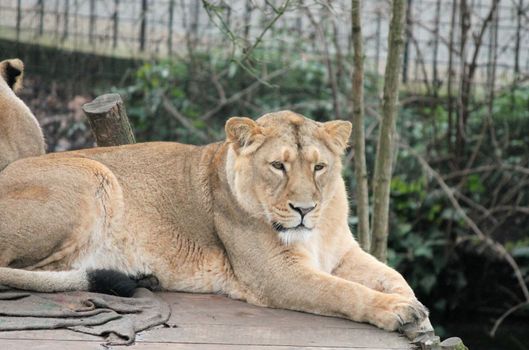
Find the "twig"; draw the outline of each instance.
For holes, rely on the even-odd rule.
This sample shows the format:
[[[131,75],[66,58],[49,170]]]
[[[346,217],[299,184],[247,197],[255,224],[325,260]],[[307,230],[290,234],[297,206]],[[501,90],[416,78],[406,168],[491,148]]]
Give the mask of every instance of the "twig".
[[[417,63],[420,67],[422,71],[423,76],[423,80],[426,89],[427,95],[431,95],[432,90],[429,83],[428,73],[426,68],[424,56],[423,55],[419,43],[413,33],[408,33],[408,35],[415,49],[417,57]]]
[[[464,202],[468,204],[471,207],[483,213],[483,217],[488,217],[495,223],[497,223],[497,221],[491,214],[491,210],[488,209],[478,203],[474,202],[473,200],[459,192],[460,191],[454,191],[454,195],[459,198]]]
[[[262,41],[264,36],[273,26],[286,11],[289,5],[291,0],[285,0],[282,6],[278,8],[271,6],[275,14],[274,18],[269,22],[257,37],[253,44],[249,47],[244,48],[244,54],[242,58],[238,59],[234,59],[240,66],[254,76],[256,74],[246,65],[246,61]],[[201,0],[204,8],[213,24],[228,36],[233,45],[238,45],[238,38],[231,30],[228,25],[217,11],[219,7],[212,4],[206,0]],[[220,26],[211,14],[214,13],[215,17],[220,21]]]
[[[265,34],[285,12],[290,2],[290,0],[286,0],[282,6],[278,9],[273,8],[275,13],[277,14],[261,32],[259,36],[256,39],[253,45],[248,49],[243,57],[240,61],[243,62],[250,56],[253,51],[261,42]]]
[[[203,131],[196,128],[186,117],[181,114],[167,97],[163,95],[162,100],[162,104],[165,110],[174,117],[186,128],[193,133],[202,141],[207,142],[209,138]]]
[[[263,84],[261,80],[257,80],[244,89],[223,100],[221,99],[220,103],[200,117],[201,120],[205,121],[211,118],[211,117],[225,106],[234,102],[240,99],[247,94],[254,90],[262,84]],[[282,74],[289,69],[287,68],[280,69],[273,72],[262,78],[264,79],[271,80]]]
[[[494,165],[487,165],[479,166],[474,168],[466,169],[455,171],[442,177],[446,180],[451,180],[458,177],[465,176],[469,174],[478,173],[491,171],[499,169],[508,170],[519,172],[526,175],[529,175],[529,169],[522,166],[505,164],[498,164]]]
[[[321,21],[317,22],[314,16],[308,7],[304,7],[307,16],[317,32],[321,42],[323,43],[323,49],[324,53],[323,57],[326,65],[332,94],[334,115],[337,117],[341,117],[341,113],[340,109],[339,98],[338,86],[336,80],[336,76],[332,62],[330,56],[330,52],[326,37],[321,25]]]
[[[503,211],[509,211],[518,212],[529,215],[529,207],[519,206],[513,206],[504,205],[500,206],[497,206],[487,211],[492,214],[493,213]]]
[[[529,301],[526,301],[514,306],[509,309],[495,321],[495,323],[489,334],[490,334],[491,337],[494,337],[497,330],[501,323],[511,314],[525,306],[529,306]]]
[[[211,79],[211,80],[216,89],[219,96],[221,102],[222,102],[226,101],[226,95],[224,89],[220,83],[218,79],[218,78],[217,74],[213,73],[212,72]]]

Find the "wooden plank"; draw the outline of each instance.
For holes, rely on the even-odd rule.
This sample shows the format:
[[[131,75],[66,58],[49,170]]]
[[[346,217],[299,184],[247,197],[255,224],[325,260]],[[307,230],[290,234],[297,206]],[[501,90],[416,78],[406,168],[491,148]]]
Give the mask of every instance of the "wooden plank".
[[[101,342],[103,338],[65,329],[56,329],[52,330],[39,330],[17,331],[0,331],[0,342],[4,339],[16,340],[17,339],[42,340],[53,340],[58,339],[70,341],[90,341]]]
[[[159,296],[171,304],[172,316],[168,323],[175,328],[160,327],[139,333],[137,339],[137,348],[169,349],[224,349],[228,350],[253,349],[283,349],[288,350],[296,348],[363,349],[412,349],[407,340],[396,333],[387,332],[366,324],[361,324],[338,318],[326,317],[291,311],[258,307],[216,295],[177,293],[159,293]],[[47,344],[59,341],[71,344],[65,348],[88,349],[99,349],[99,344],[104,343],[101,338],[67,330],[38,330],[27,331],[0,332],[0,349],[17,349],[10,344],[21,344],[19,348],[24,349],[36,347],[27,347],[26,341],[32,341],[36,344]],[[82,347],[72,346],[80,342]]]
[[[292,325],[293,323],[302,324],[310,323],[315,321],[315,317],[326,327],[334,327],[354,329],[373,329],[369,324],[352,322],[348,320],[333,317],[314,316],[316,315],[287,310],[266,308],[252,305],[239,301],[230,299],[224,296],[217,295],[182,293],[158,293],[171,307],[172,314],[168,324],[225,324],[247,326],[270,324],[278,326]]]
[[[48,340],[40,341],[19,339],[21,340],[0,340],[0,346],[2,349],[13,350],[46,350],[50,349],[57,350],[69,350],[73,349],[78,350],[128,349],[147,350],[294,350],[298,349],[305,350],[328,350],[345,349],[334,347],[308,347],[272,346],[256,346],[236,345],[214,344],[186,344],[164,343],[138,343],[126,348],[115,346],[106,347],[100,344],[90,342],[55,340]],[[387,350],[382,348],[369,348],[369,350]],[[346,348],[356,350],[366,349],[367,348]]]
[[[106,348],[103,345],[92,342],[75,341],[55,340],[31,340],[19,339],[15,340],[9,339],[0,339],[0,348],[7,350],[46,350],[54,349],[55,350],[69,350],[73,349],[78,350],[102,350]]]
[[[385,332],[377,329],[371,330],[362,330],[334,328],[322,328],[313,324],[304,327],[262,326],[246,327],[226,325],[184,325],[177,328],[156,328],[138,334],[137,343],[152,343],[163,342],[175,344],[181,343],[192,344],[197,343],[204,344],[245,345],[263,345],[306,347],[374,348],[395,349],[412,349],[405,339],[395,334]],[[68,341],[78,341],[98,344],[103,342],[101,338],[67,330],[38,330],[34,331],[24,331],[0,332],[0,346],[6,341],[31,340],[38,343],[57,340]]]
[[[133,346],[134,349],[142,350],[146,349],[161,350],[167,350],[171,349],[182,350],[298,350],[296,349],[305,350],[335,350],[339,349],[344,350],[344,349],[355,350],[388,350],[383,348],[374,348],[372,347],[368,348],[350,347],[346,348],[340,347],[311,347],[273,346],[237,345],[233,344],[229,345],[223,344],[185,344],[163,343],[138,343]]]
[[[378,329],[356,329],[332,328],[321,327],[320,323],[315,322],[304,325],[298,325],[289,327],[272,325],[250,326],[218,325],[183,325],[176,328],[157,328],[144,333],[140,337],[138,341],[176,343],[230,344],[247,345],[305,346],[352,347],[370,348],[377,347],[389,349],[410,349],[411,347],[406,339],[396,334],[382,331]]]
[[[251,345],[297,346],[363,347],[368,348],[378,347],[390,349],[397,348],[407,349],[411,347],[407,340],[397,334],[384,331],[372,326],[337,318],[319,316],[298,312],[258,307],[218,295],[212,295],[177,293],[160,293],[159,295],[171,305],[172,315],[169,324],[179,326],[175,328],[161,328],[150,331],[141,336],[144,341],[158,341],[180,343],[230,344]]]

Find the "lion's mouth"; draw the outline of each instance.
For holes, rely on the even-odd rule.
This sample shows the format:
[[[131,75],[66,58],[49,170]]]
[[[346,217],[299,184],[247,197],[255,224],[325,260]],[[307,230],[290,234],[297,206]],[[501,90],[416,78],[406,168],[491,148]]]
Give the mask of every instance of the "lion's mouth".
[[[277,222],[273,222],[272,225],[275,230],[279,232],[282,232],[287,230],[287,228],[286,228],[281,224]]]
[[[281,224],[277,222],[274,222],[272,225],[274,229],[278,232],[284,232],[288,230],[297,230],[301,229],[306,230],[312,230],[306,226],[302,223],[301,223],[294,227],[286,227]]]

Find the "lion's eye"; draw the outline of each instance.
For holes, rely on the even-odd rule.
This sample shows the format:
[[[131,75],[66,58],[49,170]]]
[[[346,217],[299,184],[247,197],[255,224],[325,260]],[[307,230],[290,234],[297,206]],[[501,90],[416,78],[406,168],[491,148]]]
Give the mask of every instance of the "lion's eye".
[[[320,171],[324,169],[325,168],[325,164],[321,163],[317,164],[316,164],[314,168],[315,171]]]
[[[271,162],[272,167],[274,167],[276,169],[284,171],[285,169],[285,168],[284,164],[278,161],[273,161],[275,162]]]

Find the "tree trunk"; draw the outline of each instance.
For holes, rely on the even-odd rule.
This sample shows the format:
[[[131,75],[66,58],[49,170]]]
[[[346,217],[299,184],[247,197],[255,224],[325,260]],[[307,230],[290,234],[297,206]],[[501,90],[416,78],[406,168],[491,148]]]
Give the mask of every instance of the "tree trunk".
[[[352,37],[354,52],[354,68],[352,86],[352,93],[353,109],[352,113],[353,131],[353,145],[355,150],[354,161],[354,165],[356,184],[355,190],[356,194],[358,223],[357,234],[361,247],[369,253],[371,245],[371,240],[369,228],[369,213],[368,190],[365,151],[364,118],[364,95],[363,86],[364,82],[363,51],[363,42],[361,26],[361,0],[352,0]]]
[[[101,147],[112,146],[135,143],[134,135],[131,127],[121,98],[119,94],[112,93],[99,96],[91,102],[83,105],[82,108],[88,119],[98,146]]]
[[[394,139],[397,109],[399,86],[399,78],[402,67],[402,56],[404,24],[406,9],[406,0],[394,0],[392,6],[392,19],[389,27],[388,44],[388,52],[386,65],[382,109],[382,119],[379,132],[375,165],[373,189],[374,197],[374,204],[372,220],[373,236],[372,254],[385,263],[387,259],[387,247],[389,204],[390,184],[392,169],[392,155],[394,147]]]

